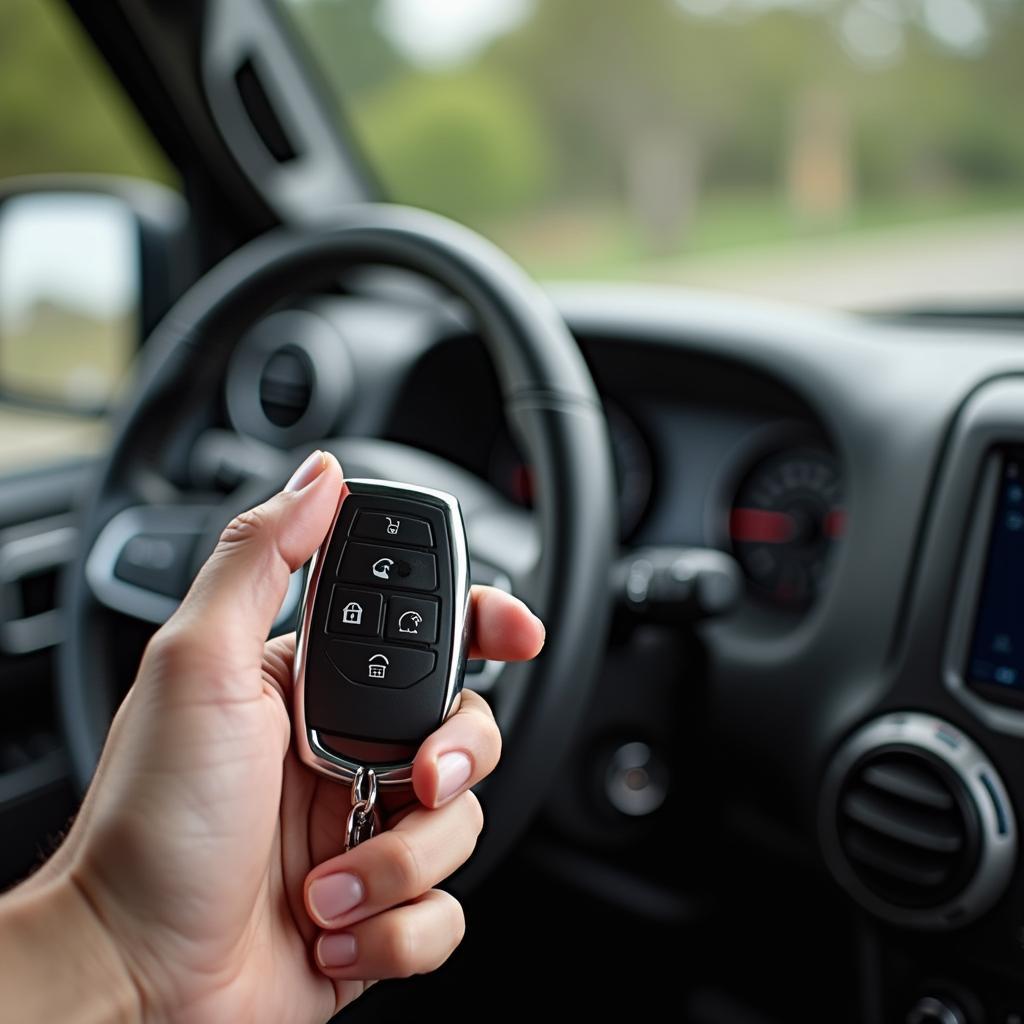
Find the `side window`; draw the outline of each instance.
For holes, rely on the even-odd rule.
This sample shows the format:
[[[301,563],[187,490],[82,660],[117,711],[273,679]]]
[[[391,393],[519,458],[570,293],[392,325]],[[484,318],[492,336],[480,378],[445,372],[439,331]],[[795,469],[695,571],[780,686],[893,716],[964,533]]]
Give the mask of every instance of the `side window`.
[[[0,180],[28,174],[105,173],[141,177],[173,185],[175,176],[89,39],[62,4],[52,0],[4,0],[0,5]],[[59,222],[34,247],[12,246],[0,256],[16,265],[6,267],[0,292],[0,373],[6,379],[46,391],[48,384],[82,365],[77,379],[97,391],[110,390],[132,357],[135,340],[129,316],[108,313],[97,317],[95,291],[78,305],[32,284],[43,277],[32,268],[58,259],[90,225],[70,209],[65,231]],[[0,397],[0,475],[27,470],[98,451],[106,438],[106,423],[102,416],[50,411]],[[14,203],[7,226],[16,234]],[[110,251],[110,273],[117,273],[115,252]],[[104,267],[96,265],[97,280],[105,280]]]

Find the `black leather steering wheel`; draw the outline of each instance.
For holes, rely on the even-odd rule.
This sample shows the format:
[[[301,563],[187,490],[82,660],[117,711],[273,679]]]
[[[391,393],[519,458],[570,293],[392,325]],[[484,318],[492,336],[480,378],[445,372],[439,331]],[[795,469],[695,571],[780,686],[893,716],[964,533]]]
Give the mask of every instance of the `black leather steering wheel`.
[[[475,476],[417,449],[371,440],[326,439],[320,446],[335,451],[349,475],[374,475],[454,491],[463,504],[471,550],[482,553],[547,623],[547,645],[535,663],[505,668],[493,698],[505,738],[502,764],[487,785],[488,828],[465,878],[471,882],[492,867],[537,810],[564,758],[596,677],[610,610],[609,572],[615,537],[616,504],[608,429],[594,385],[576,343],[544,294],[510,259],[478,235],[441,217],[397,206],[358,206],[323,231],[275,231],[246,245],[208,273],[177,302],[149,339],[132,396],[116,421],[112,446],[83,508],[81,554],[65,581],[68,634],[59,661],[60,710],[75,779],[84,790],[94,771],[107,729],[127,680],[117,678],[115,653],[126,612],[156,622],[175,607],[174,589],[125,578],[118,564],[127,546],[162,537],[160,552],[188,580],[231,515],[280,487],[299,453],[282,454],[279,471],[246,482],[225,503],[189,492],[189,463],[199,423],[216,404],[233,349],[244,330],[275,306],[317,286],[330,285],[343,270],[360,265],[389,265],[417,272],[451,292],[472,311],[499,378],[506,417],[536,475],[535,514],[526,517]]]

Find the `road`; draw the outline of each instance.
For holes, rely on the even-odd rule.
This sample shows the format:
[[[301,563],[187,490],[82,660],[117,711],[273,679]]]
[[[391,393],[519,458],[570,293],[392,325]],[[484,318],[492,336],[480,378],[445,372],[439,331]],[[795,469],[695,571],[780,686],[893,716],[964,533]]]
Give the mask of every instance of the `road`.
[[[826,240],[803,241],[731,251],[639,267],[631,276],[707,289],[746,293],[773,300],[855,310],[879,310],[934,305],[1010,305],[1024,309],[1024,211],[945,222],[872,230]]]

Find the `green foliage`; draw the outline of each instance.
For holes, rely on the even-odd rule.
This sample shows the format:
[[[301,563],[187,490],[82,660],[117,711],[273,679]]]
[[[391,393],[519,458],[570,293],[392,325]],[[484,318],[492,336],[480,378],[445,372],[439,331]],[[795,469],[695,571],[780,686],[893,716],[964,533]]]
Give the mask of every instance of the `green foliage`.
[[[1024,4],[1019,0],[975,0],[990,29],[983,52],[949,50],[925,29],[916,3],[893,6],[902,42],[891,63],[856,58],[843,38],[842,21],[854,0],[832,0],[775,8],[731,0],[714,15],[698,16],[677,0],[539,0],[527,21],[458,67],[435,72],[410,66],[380,29],[379,0],[287,0],[307,27],[316,22],[316,46],[326,72],[394,196],[488,227],[491,217],[603,208],[606,223],[626,211],[638,153],[656,137],[666,166],[698,166],[701,196],[759,193],[775,210],[786,211],[787,176],[799,113],[809,101],[825,101],[839,118],[839,143],[846,139],[853,203],[872,206],[935,192],[970,194],[988,188],[1024,191],[1024,140],[1019,129],[1019,102],[1024,93]]]
[[[357,93],[372,89],[386,83],[403,70],[402,62],[380,29],[377,16],[378,0],[281,0],[282,4],[291,15],[298,30],[300,41],[308,47],[329,83],[336,87],[343,81],[347,92]]]
[[[466,219],[505,214],[539,200],[548,177],[551,148],[536,110],[514,83],[493,73],[473,71],[441,76],[408,75],[381,90],[356,109],[356,126],[373,165],[381,172],[389,193],[410,203]]]
[[[110,74],[70,15],[52,0],[2,0],[0,10],[0,177],[41,172],[106,172],[172,180],[173,175]]]

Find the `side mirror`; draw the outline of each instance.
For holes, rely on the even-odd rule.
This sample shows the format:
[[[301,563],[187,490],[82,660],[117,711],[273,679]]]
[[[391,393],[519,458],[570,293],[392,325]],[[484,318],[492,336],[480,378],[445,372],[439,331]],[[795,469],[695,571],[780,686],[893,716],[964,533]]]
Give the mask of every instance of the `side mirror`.
[[[142,340],[192,276],[186,248],[187,206],[176,192],[154,183],[114,178],[27,178],[0,184],[0,399],[10,403],[88,415],[101,414],[109,408]]]

